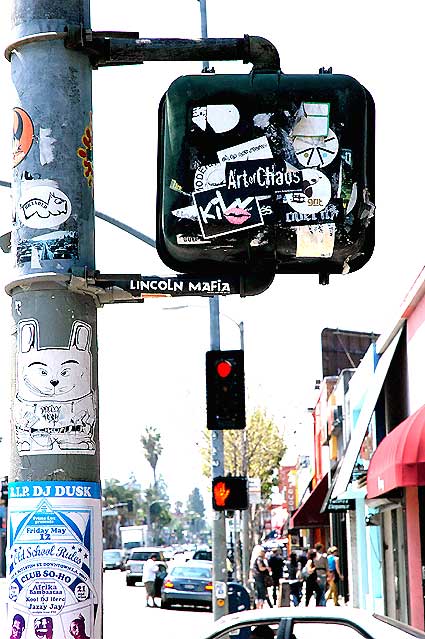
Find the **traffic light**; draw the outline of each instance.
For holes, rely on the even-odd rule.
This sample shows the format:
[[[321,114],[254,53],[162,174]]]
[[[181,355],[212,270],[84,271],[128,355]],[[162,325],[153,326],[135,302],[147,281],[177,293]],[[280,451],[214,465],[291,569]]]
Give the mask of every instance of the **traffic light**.
[[[248,482],[246,477],[238,476],[230,476],[224,477],[220,476],[213,479],[212,484],[212,497],[213,509],[216,511],[227,511],[244,510],[248,508]]]
[[[233,350],[221,351],[215,350],[206,352],[206,388],[207,410],[207,427],[209,430],[244,429],[246,424],[245,411],[244,357],[244,350]]]
[[[374,246],[374,102],[368,91],[352,77],[328,73],[313,75],[288,75],[278,71],[266,73],[184,76],[174,81],[161,102],[159,114],[157,245],[159,256],[166,265],[179,272],[199,275],[271,273],[318,273],[322,275],[354,271],[362,267],[371,257]]]
[[[4,504],[6,507],[8,504],[8,477],[6,476],[0,480],[1,485],[0,494],[0,499]]]

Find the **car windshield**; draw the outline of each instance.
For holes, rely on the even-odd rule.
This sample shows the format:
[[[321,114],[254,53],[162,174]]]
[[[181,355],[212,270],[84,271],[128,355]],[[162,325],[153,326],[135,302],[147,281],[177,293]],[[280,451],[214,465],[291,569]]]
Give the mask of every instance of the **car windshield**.
[[[204,560],[211,561],[212,559],[212,551],[209,551],[204,550],[200,551],[196,551],[193,557],[193,559],[200,560]]]
[[[172,569],[169,577],[179,578],[212,579],[212,570],[207,567],[196,567],[180,566]]]
[[[140,551],[136,551],[131,554],[131,560],[147,561],[150,557],[152,553]]]
[[[121,555],[120,551],[106,550],[105,550],[103,555],[105,559],[121,559]]]

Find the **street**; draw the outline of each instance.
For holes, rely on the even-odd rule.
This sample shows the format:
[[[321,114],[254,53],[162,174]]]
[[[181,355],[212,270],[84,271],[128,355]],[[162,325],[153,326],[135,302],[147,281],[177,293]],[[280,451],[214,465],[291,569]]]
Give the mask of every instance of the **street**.
[[[143,586],[127,587],[125,581],[125,573],[115,570],[109,570],[104,573],[104,606],[103,639],[113,639],[117,636],[121,637],[146,636],[143,631],[153,632],[160,629],[162,636],[171,636],[175,639],[185,639],[188,628],[195,625],[200,631],[212,621],[212,613],[201,609],[197,610],[191,608],[167,610],[145,607],[145,591]],[[0,637],[4,638],[9,637],[7,630],[7,622],[4,605],[6,596],[5,579],[0,579]]]
[[[163,610],[159,608],[145,608],[145,591],[143,586],[137,585],[131,588],[125,585],[125,573],[117,570],[110,570],[104,572],[104,630],[103,639],[113,639],[118,636],[142,636],[141,631],[146,628],[152,632],[156,629],[160,629],[164,636],[171,636],[175,639],[185,639],[188,627],[194,625],[201,630],[212,621],[212,613],[204,610],[182,609]]]

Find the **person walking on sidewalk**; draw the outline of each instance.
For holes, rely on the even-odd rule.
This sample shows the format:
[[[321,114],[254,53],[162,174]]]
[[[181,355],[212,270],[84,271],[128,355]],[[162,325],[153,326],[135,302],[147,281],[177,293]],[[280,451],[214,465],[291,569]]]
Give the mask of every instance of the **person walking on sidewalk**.
[[[336,546],[333,546],[328,549],[328,553],[327,557],[328,561],[328,590],[325,597],[327,602],[331,597],[335,606],[339,606],[338,598],[339,592],[339,582],[344,579],[340,569],[340,563],[338,554],[338,550]]]
[[[268,560],[269,566],[270,567],[273,581],[273,589],[272,594],[275,607],[277,603],[277,594],[279,587],[279,580],[283,577],[284,561],[279,547],[274,547],[271,555]]]
[[[314,564],[316,568],[316,572],[317,580],[321,593],[319,603],[316,604],[319,606],[326,606],[325,593],[327,580],[328,568],[328,562],[326,554],[323,553],[324,545],[318,542],[315,546],[316,556],[314,560]]]
[[[306,584],[306,600],[305,605],[308,606],[311,598],[314,593],[316,600],[316,605],[319,606],[322,594],[322,591],[319,585],[317,578],[317,570],[315,564],[316,550],[310,549],[307,555],[307,562],[305,568],[307,573]]]

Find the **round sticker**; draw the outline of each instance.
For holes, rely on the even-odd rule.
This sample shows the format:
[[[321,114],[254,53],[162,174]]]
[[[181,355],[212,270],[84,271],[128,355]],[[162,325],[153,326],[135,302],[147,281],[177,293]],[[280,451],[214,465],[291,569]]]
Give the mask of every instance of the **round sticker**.
[[[225,180],[225,165],[217,163],[218,164],[207,165],[201,166],[196,170],[194,180],[194,191],[200,191],[215,188],[224,184]]]
[[[55,187],[45,186],[41,186],[28,189],[24,191],[18,203],[18,209],[17,211],[20,222],[25,226],[36,229],[55,228],[64,223],[71,216],[71,203],[68,197],[61,191]]]
[[[240,117],[238,109],[233,105],[207,105],[207,121],[216,133],[220,133],[232,130],[239,122]]]
[[[13,167],[16,167],[27,155],[32,145],[34,133],[34,127],[30,116],[21,108],[15,107],[13,110],[13,147],[12,151],[13,155]]]
[[[298,160],[303,166],[313,168],[320,168],[331,163],[336,156],[339,146],[337,138],[333,131],[330,128],[327,136],[295,136],[293,143],[294,150]]]
[[[289,205],[296,211],[303,213],[317,213],[324,209],[327,205],[331,197],[331,183],[325,174],[315,169],[302,169],[302,192],[296,192],[287,194],[287,200]]]

